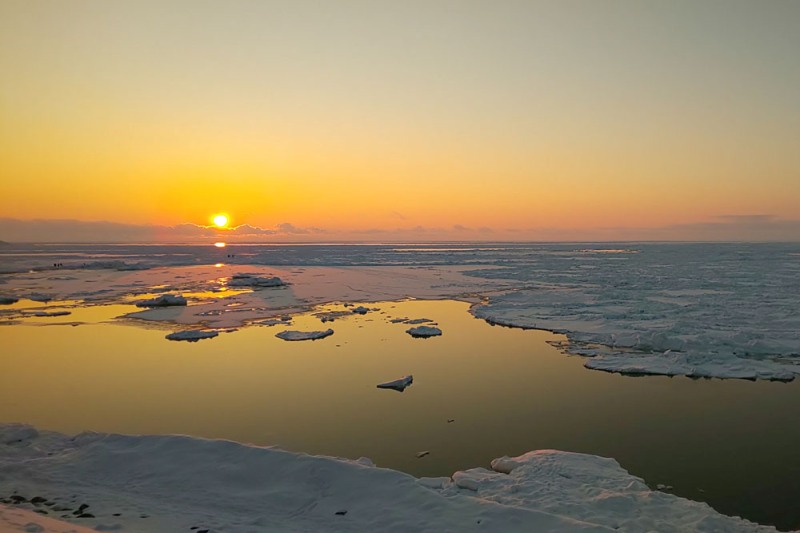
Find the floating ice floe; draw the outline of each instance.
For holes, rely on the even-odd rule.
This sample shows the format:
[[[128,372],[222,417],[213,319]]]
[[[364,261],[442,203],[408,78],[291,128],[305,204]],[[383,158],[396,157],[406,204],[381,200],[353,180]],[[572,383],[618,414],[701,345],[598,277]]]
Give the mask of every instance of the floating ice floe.
[[[33,301],[45,303],[50,301],[54,299],[53,295],[35,292],[27,294],[27,298]]]
[[[334,330],[330,329],[323,331],[303,331],[289,330],[278,333],[276,337],[289,341],[315,340],[324,338],[334,334]]]
[[[396,380],[383,383],[377,385],[377,388],[388,389],[396,390],[402,392],[413,383],[413,375],[408,375],[404,377]]]
[[[186,330],[168,334],[165,338],[169,340],[178,341],[184,341],[195,342],[204,339],[212,338],[218,336],[218,331],[214,330]]]
[[[416,338],[425,338],[434,336],[438,336],[442,335],[442,330],[436,327],[426,326],[418,326],[406,330],[407,333]]]
[[[410,319],[406,317],[402,317],[400,318],[394,318],[389,320],[389,322],[394,323],[403,323],[411,325],[430,323],[434,322],[433,320],[426,318]]]
[[[254,322],[252,323],[255,325],[268,326],[285,325],[290,325],[291,321],[291,317],[282,317],[276,318],[266,319]]]
[[[313,315],[320,319],[323,323],[327,322],[331,322],[339,318],[350,316],[354,314],[364,315],[370,311],[369,307],[359,306],[351,309],[343,310],[328,311],[317,313]],[[344,307],[352,308],[352,305],[344,305]]]
[[[227,284],[229,286],[241,286],[261,288],[278,287],[284,286],[287,284],[278,277],[260,277],[249,274],[234,274]]]
[[[44,311],[38,311],[31,313],[32,316],[39,317],[53,317],[66,316],[72,313],[69,311],[54,311],[50,312]]]
[[[331,322],[339,318],[352,315],[351,311],[347,310],[348,311],[330,311],[317,313],[313,315],[320,319],[321,322]]]
[[[2,296],[0,296],[0,305],[10,305],[15,303],[19,301],[18,300],[17,298]]]
[[[0,495],[41,496],[51,501],[77,501],[95,516],[80,518],[80,524],[94,530],[144,531],[155,533],[208,529],[216,531],[376,531],[395,533],[411,531],[594,532],[678,531],[688,533],[719,531],[733,533],[777,531],[736,517],[723,516],[708,505],[650,489],[611,458],[550,450],[534,451],[514,458],[504,457],[492,461],[491,469],[479,468],[455,472],[451,478],[417,478],[402,472],[372,466],[369,460],[336,459],[222,441],[178,436],[128,436],[90,432],[72,436],[11,424],[0,424]],[[62,530],[78,529],[63,523]]]
[[[180,295],[164,294],[154,298],[136,302],[136,307],[157,307],[180,306],[187,306],[187,299]]]

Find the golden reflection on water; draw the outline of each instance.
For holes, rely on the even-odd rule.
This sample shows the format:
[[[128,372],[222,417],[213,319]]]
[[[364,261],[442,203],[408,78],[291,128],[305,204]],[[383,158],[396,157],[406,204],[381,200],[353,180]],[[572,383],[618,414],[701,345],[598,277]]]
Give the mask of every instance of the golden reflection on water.
[[[35,302],[28,300],[23,300],[11,306],[0,308],[0,325],[9,320],[12,324],[22,323],[32,325],[70,325],[78,323],[88,323],[93,324],[110,321],[125,314],[142,310],[132,305],[117,304],[82,306],[80,301],[60,301],[48,303]],[[36,313],[59,313],[64,312],[69,313],[57,316],[36,316]]]
[[[194,302],[190,302],[190,306],[198,300],[203,300],[225,298],[239,294],[254,292],[249,288],[240,289],[222,286],[214,290],[200,291],[180,291],[152,292],[132,294],[125,295],[121,297],[122,301],[134,303],[146,299],[156,298],[165,294],[174,293],[178,293],[188,299],[195,300]]]
[[[495,456],[519,454],[532,449],[553,448],[610,456],[649,482],[673,485],[682,495],[712,502],[728,512],[764,512],[770,505],[752,495],[752,486],[783,491],[792,480],[784,465],[797,463],[799,402],[798,385],[756,382],[625,377],[583,369],[581,358],[566,356],[545,342],[564,338],[547,332],[493,327],[470,316],[466,303],[449,301],[411,301],[366,304],[381,309],[324,323],[310,313],[295,317],[292,326],[251,327],[195,343],[165,341],[164,331],[119,324],[102,324],[55,328],[19,325],[0,327],[3,371],[0,375],[0,420],[22,422],[65,432],[88,430],[128,433],[177,433],[278,446],[297,451],[355,458],[368,455],[380,466],[396,468],[420,475],[448,475],[458,469],[486,465]],[[444,332],[440,338],[414,339],[404,332],[410,325],[388,321],[398,317],[433,319]],[[64,320],[101,320],[130,311],[131,305],[73,309]],[[287,342],[274,337],[283,329],[318,330],[333,327],[335,335],[318,341]],[[375,388],[377,384],[413,373],[415,383],[403,393]],[[747,458],[766,456],[771,460],[748,467]],[[429,450],[431,455],[417,460],[416,452]],[[324,311],[343,310],[342,306],[325,306]]]

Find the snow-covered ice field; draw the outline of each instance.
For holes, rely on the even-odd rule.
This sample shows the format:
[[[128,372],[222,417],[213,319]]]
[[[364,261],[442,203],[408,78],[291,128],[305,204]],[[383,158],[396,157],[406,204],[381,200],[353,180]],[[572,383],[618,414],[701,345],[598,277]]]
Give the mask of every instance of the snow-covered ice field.
[[[493,324],[548,330],[565,334],[550,340],[566,353],[580,355],[587,368],[627,374],[738,378],[791,381],[800,370],[800,246],[790,244],[480,245],[172,246],[25,245],[0,247],[0,340],[20,357],[31,357],[30,347],[43,342],[40,378],[58,366],[59,349],[70,357],[69,329],[33,326],[73,325],[97,338],[86,351],[112,359],[123,330],[137,330],[127,342],[141,342],[151,356],[170,357],[150,370],[156,375],[163,366],[179,373],[177,354],[224,349],[224,358],[237,357],[241,339],[262,329],[281,350],[351,350],[358,327],[371,332],[375,354],[392,354],[381,345],[389,328],[413,348],[455,342],[464,331],[427,313],[390,315],[380,302],[411,298],[467,301],[472,314]],[[530,431],[517,443],[506,415],[497,415],[511,449],[469,456],[471,463],[437,463],[449,480],[425,480],[363,464],[211,441],[172,437],[125,437],[83,436],[76,441],[46,431],[4,426],[3,431],[31,436],[2,443],[0,497],[52,489],[45,497],[62,500],[77,495],[100,512],[88,524],[101,530],[166,531],[192,527],[213,531],[392,530],[537,530],[718,531],[755,530],[755,525],[721,516],[707,506],[648,488],[601,454],[621,459],[609,443],[627,438],[625,423],[644,424],[644,413],[627,416],[621,398],[636,398],[631,379],[605,375],[620,385],[595,389],[596,397],[562,391],[558,401],[544,406],[555,419],[573,420],[569,406],[592,401],[593,408],[622,413],[616,429],[613,416],[570,448],[596,454],[539,453],[526,456],[512,473],[507,462],[495,463],[494,470],[468,470],[501,455],[527,453]],[[701,405],[682,405],[672,381],[649,377],[636,388],[665,392],[664,401],[675,402],[676,417],[701,409],[689,424],[702,424],[706,405],[709,417],[726,418],[724,400],[756,430],[770,435],[783,420],[775,408],[791,419],[795,384],[694,382],[685,394]],[[328,404],[310,404],[310,411],[333,407],[356,377],[382,402],[412,403],[425,395],[426,369],[400,367],[388,358],[376,361],[373,376],[356,372],[350,381],[331,370],[315,388],[328,391]],[[78,409],[60,421],[36,411],[37,396],[57,401],[52,392],[39,392],[20,410],[12,403],[0,421],[30,423],[71,434],[87,429],[127,433],[184,433],[214,437],[215,433],[169,426],[139,430],[115,417],[110,402],[105,424]],[[113,396],[113,380],[91,379],[104,366],[99,357],[89,366],[81,355],[82,367],[64,370],[65,379],[85,381],[85,388],[56,387],[63,395],[93,397],[104,387]],[[234,430],[221,436],[326,455],[324,434],[296,441],[276,430],[285,443],[238,436]],[[226,457],[234,464],[252,462],[252,477],[227,464],[202,473],[173,458],[184,454],[209,464]],[[181,403],[192,396],[219,397],[212,370],[190,390],[179,376]],[[456,445],[429,448],[416,441],[407,461],[423,464],[441,454],[459,456]],[[506,365],[502,342],[485,353],[496,361],[494,370],[475,365],[491,383],[491,373],[520,373],[520,368]],[[696,499],[725,500],[745,508],[742,495],[707,495],[695,486],[673,491]],[[655,435],[668,439],[682,426],[656,407]],[[796,498],[800,492],[788,475],[774,487],[754,487],[766,501],[776,499],[776,487]],[[475,378],[468,363],[447,359],[455,379],[446,391]],[[188,304],[137,308],[135,304],[170,294],[185,297]],[[676,456],[650,462],[680,465],[682,439],[653,448]],[[183,483],[203,487],[182,495],[175,484],[174,500],[147,484]],[[402,393],[377,389],[376,385],[412,374],[415,381]],[[404,331],[419,326],[442,329],[442,337],[415,339]],[[504,407],[480,396],[472,412],[500,413]],[[115,456],[142,462],[136,471],[111,468]],[[334,410],[330,435],[350,431],[359,422],[335,423],[339,416]],[[470,443],[469,434],[488,432],[490,427],[477,425],[460,434],[457,442]],[[409,415],[387,410],[382,417],[402,427]],[[273,336],[282,331],[295,331],[289,337],[319,339],[287,343]],[[451,425],[448,413],[441,413],[444,428],[464,427],[464,412]],[[742,429],[743,457],[758,442]],[[721,447],[739,418],[721,424]],[[461,400],[481,389],[476,385],[453,394]],[[26,367],[27,390],[35,391],[36,376]],[[269,513],[256,513],[248,502],[266,502]],[[775,449],[789,448],[795,432],[788,432]],[[166,395],[160,403],[168,421],[171,401]],[[27,346],[23,331],[42,331]],[[510,416],[540,416],[528,407]],[[127,511],[115,518],[112,507],[125,503]],[[470,350],[447,345],[456,357]],[[0,521],[19,509],[1,509]],[[737,398],[748,398],[749,407],[734,404]],[[632,452],[625,462],[641,467]],[[4,373],[8,392],[14,373]],[[702,402],[703,390],[718,398]],[[790,453],[785,468],[797,469]],[[30,418],[8,419],[16,411]],[[340,307],[314,307],[340,301]],[[765,427],[757,423],[764,408]],[[598,439],[594,448],[580,443]],[[548,387],[530,384],[540,393]],[[349,449],[340,455],[357,458]]]

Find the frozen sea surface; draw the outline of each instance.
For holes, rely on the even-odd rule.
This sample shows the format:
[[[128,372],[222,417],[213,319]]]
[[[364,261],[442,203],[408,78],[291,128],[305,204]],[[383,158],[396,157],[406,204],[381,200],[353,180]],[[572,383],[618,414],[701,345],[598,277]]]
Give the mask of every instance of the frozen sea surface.
[[[350,313],[358,304],[332,304],[288,316],[267,327],[262,320],[201,343],[169,342],[163,335],[183,328],[167,323],[189,311],[188,319],[208,320],[250,313],[239,299],[258,294],[265,309],[286,289],[271,289],[197,302],[190,296],[188,306],[153,310],[164,315],[161,320],[132,318],[134,297],[127,304],[83,305],[55,300],[47,304],[23,300],[9,306],[0,321],[3,369],[0,375],[0,420],[21,422],[72,434],[86,429],[116,433],[176,433],[286,447],[295,451],[354,458],[367,455],[380,465],[421,476],[443,476],[488,463],[494,457],[554,448],[615,458],[624,468],[646,480],[651,488],[668,484],[670,493],[708,503],[721,512],[787,528],[798,527],[796,457],[800,411],[799,383],[674,379],[658,376],[636,379],[582,368],[583,358],[566,356],[557,349],[565,336],[539,331],[494,327],[469,315],[467,302],[417,300],[368,303],[368,314]],[[289,320],[296,331],[324,330],[327,317],[335,315],[336,336],[321,342],[286,342],[274,336]],[[405,333],[409,323],[421,321],[438,324],[446,334],[427,341],[415,340]],[[414,373],[414,385],[402,394],[377,390],[376,384]],[[214,272],[215,268],[163,269],[165,275]],[[41,316],[32,310],[70,309],[69,316]],[[207,309],[227,300],[229,313],[209,315]],[[313,267],[304,274],[311,281],[321,269]],[[472,477],[463,477],[462,486],[474,486]],[[306,283],[292,283],[292,290],[304,289]]]
[[[282,276],[295,284],[307,281],[293,276],[310,267],[362,268],[379,278],[381,269],[403,267],[403,276],[391,275],[369,287],[352,287],[352,293],[336,293],[337,301],[365,301],[396,297],[451,297],[481,302],[472,309],[474,315],[500,325],[551,330],[568,335],[567,351],[588,357],[587,368],[631,374],[654,374],[753,379],[792,380],[800,371],[800,244],[724,244],[628,243],[614,244],[294,245],[230,245],[223,249],[209,246],[121,245],[9,245],[0,252],[0,297],[51,297],[60,277],[65,285],[77,272],[153,270],[166,266],[227,265],[259,265],[285,268]],[[110,297],[108,286],[89,291],[84,287],[80,293],[57,294],[61,299]],[[39,287],[31,280],[22,291],[19,278],[48,274],[47,285]],[[284,302],[286,308],[301,309],[322,301],[305,299]],[[452,281],[451,273],[472,278],[472,284]],[[435,275],[424,277],[424,269],[435,269]],[[395,290],[384,291],[382,285],[395,286]],[[396,285],[405,279],[407,285],[398,289]],[[136,288],[122,286],[117,292]]]
[[[568,334],[571,352],[592,357],[586,364],[588,368],[634,374],[655,374],[737,378],[791,380],[800,370],[800,246],[783,244],[647,244],[616,250],[585,249],[541,251],[528,262],[472,273],[490,279],[512,279],[519,284],[512,290],[489,298],[487,303],[474,309],[474,315],[499,324],[545,329]]]

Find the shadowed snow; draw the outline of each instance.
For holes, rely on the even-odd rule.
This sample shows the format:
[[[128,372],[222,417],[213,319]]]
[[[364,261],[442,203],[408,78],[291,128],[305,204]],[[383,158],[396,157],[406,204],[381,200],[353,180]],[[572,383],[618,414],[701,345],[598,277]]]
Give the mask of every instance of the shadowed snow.
[[[73,437],[23,426],[0,424],[0,495],[7,496],[13,491],[29,500],[33,495],[74,509],[81,503],[92,517],[79,519],[68,513],[69,520],[93,528],[99,525],[118,531],[174,532],[191,528],[221,531],[485,531],[524,532],[623,531],[724,531],[728,532],[775,531],[737,518],[720,515],[707,505],[649,489],[641,480],[627,473],[614,460],[595,456],[547,450],[492,461],[493,470],[478,468],[454,473],[452,478],[415,478],[404,473],[372,466],[368,459],[354,461],[307,455],[222,441],[176,436],[127,436],[86,432]],[[35,507],[23,502],[21,508]]]

